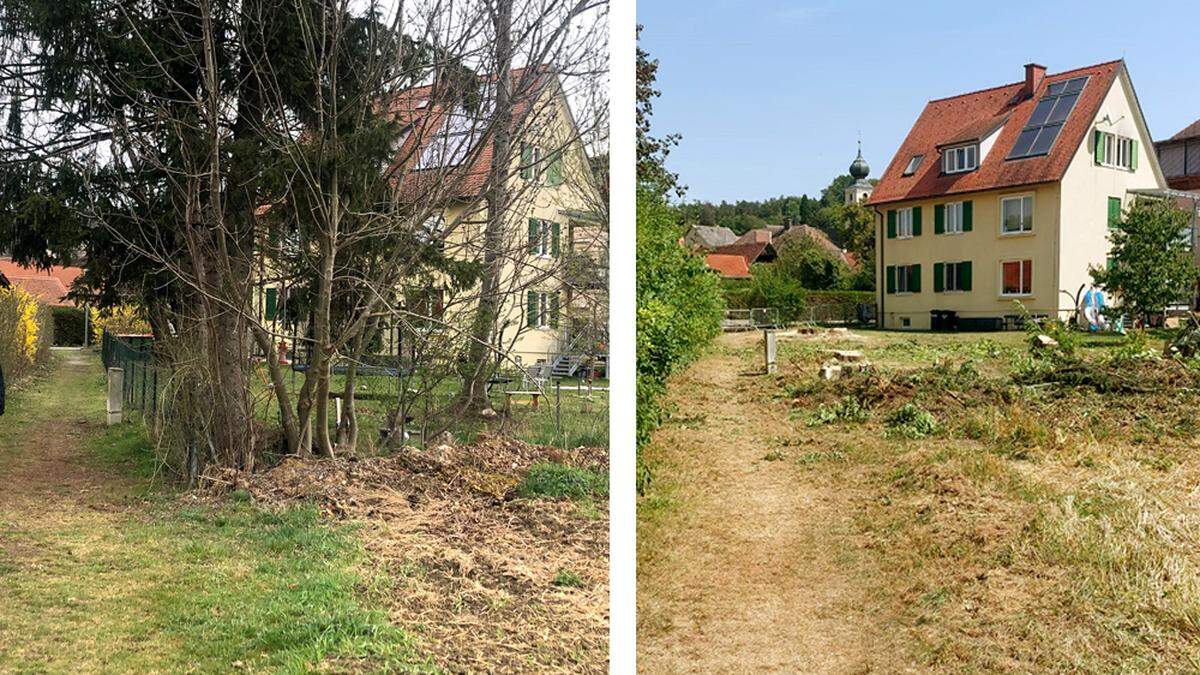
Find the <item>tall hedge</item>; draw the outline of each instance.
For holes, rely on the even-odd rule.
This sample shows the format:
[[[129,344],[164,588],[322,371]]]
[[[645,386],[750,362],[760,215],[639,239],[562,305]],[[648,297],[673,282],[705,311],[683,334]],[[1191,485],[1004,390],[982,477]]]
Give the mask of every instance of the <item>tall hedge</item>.
[[[84,310],[82,308],[67,306],[56,306],[50,308],[54,327],[54,344],[58,346],[82,346],[86,327]]]
[[[703,346],[719,332],[724,306],[718,278],[705,265],[703,258],[686,249],[679,242],[684,232],[676,210],[654,193],[639,189],[637,200],[637,429],[639,489],[643,489],[649,476],[641,460],[640,450],[662,419],[661,397],[667,377],[696,358]]]

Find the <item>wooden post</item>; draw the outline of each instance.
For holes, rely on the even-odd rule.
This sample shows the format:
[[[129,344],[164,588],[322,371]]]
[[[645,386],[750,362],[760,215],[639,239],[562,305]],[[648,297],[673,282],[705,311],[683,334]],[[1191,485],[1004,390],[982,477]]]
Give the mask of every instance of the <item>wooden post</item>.
[[[111,426],[120,423],[122,419],[124,373],[121,368],[111,367],[107,369],[107,425]]]
[[[771,374],[776,373],[776,334],[774,330],[770,329],[764,331],[764,357],[766,373]]]

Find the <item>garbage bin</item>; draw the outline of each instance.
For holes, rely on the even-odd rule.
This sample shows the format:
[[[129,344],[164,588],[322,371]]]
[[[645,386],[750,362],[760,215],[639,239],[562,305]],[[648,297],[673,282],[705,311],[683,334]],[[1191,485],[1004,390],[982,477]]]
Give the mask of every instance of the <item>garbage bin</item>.
[[[935,310],[930,310],[930,327],[932,331],[939,331],[943,330],[943,314],[941,310]]]
[[[958,326],[959,318],[956,311],[948,310],[943,312],[942,322],[944,330],[955,332],[958,330]]]

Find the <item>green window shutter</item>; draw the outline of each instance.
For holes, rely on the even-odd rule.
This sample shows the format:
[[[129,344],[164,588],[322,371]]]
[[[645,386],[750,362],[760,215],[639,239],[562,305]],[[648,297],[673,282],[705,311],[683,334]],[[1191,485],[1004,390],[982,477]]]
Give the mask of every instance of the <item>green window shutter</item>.
[[[935,228],[934,230],[935,234],[943,234],[945,230],[945,204],[937,204],[935,207],[935,220],[934,224]]]
[[[538,302],[538,297],[536,291],[527,291],[527,318],[526,325],[530,328],[537,328]]]
[[[559,329],[560,296],[560,292],[557,291],[550,295],[550,312],[549,323],[551,328],[555,329]]]
[[[563,161],[561,152],[555,152],[552,156],[548,164],[546,178],[547,185],[554,186],[562,184],[563,180]]]
[[[960,263],[959,270],[960,289],[964,291],[968,291],[972,290],[972,265],[971,261],[964,261]]]
[[[936,293],[944,291],[944,264],[940,262],[934,264],[933,270],[934,292]]]
[[[535,218],[530,218],[528,222],[529,250],[530,253],[535,255],[539,253],[539,244],[540,234],[539,221]]]
[[[888,210],[887,215],[887,238],[896,238],[896,210]]]
[[[886,266],[886,293],[891,294],[895,294],[896,278],[896,270],[895,266]]]
[[[1113,229],[1121,219],[1121,202],[1120,198],[1112,197],[1108,197],[1108,228]]]
[[[527,180],[532,179],[535,173],[535,167],[532,166],[532,146],[526,144],[522,144],[521,149],[521,160],[520,178]]]
[[[921,235],[921,207],[917,206],[912,208],[912,233],[914,237]]]
[[[909,291],[913,293],[917,293],[921,292],[921,264],[916,264],[909,267]]]
[[[962,228],[963,232],[968,232],[973,230],[973,201],[964,201],[962,209]]]
[[[1105,161],[1104,148],[1104,133],[1097,129],[1094,133],[1095,161],[1096,164],[1101,164]]]
[[[266,320],[274,320],[276,316],[278,297],[278,290],[275,288],[267,288],[265,294],[265,316]]]
[[[560,239],[561,227],[559,222],[552,222],[552,229],[551,252],[553,257],[559,257],[560,253]]]
[[[1131,140],[1131,169],[1135,171],[1138,169],[1138,140]]]

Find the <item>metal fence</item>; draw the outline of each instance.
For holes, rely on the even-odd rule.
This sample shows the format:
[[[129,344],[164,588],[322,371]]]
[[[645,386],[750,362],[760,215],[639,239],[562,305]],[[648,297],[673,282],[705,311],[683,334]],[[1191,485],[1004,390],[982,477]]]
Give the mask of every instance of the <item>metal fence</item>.
[[[137,410],[147,417],[152,417],[158,412],[160,405],[160,378],[165,385],[165,375],[160,377],[161,367],[154,362],[153,353],[153,339],[143,336],[121,336],[105,331],[102,336],[101,347],[101,359],[105,369],[114,367],[122,369],[124,377],[122,390],[123,408],[127,410]]]
[[[780,314],[778,308],[750,308],[748,309],[726,309],[722,325],[724,331],[752,330],[763,328],[777,327],[781,325]]]

